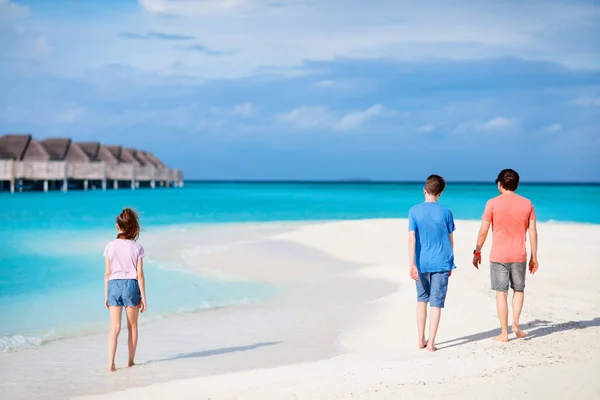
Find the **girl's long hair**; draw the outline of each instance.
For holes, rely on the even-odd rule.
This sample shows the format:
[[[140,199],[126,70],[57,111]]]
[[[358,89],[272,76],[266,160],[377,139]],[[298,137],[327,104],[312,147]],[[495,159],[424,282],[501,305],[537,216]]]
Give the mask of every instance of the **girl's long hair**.
[[[121,232],[117,236],[118,239],[135,240],[139,239],[140,227],[138,217],[136,212],[129,208],[125,208],[117,218],[116,223]]]

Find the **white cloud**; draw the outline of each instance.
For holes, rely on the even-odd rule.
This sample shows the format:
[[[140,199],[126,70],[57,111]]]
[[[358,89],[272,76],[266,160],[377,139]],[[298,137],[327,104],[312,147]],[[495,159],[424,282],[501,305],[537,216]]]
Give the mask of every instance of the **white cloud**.
[[[201,0],[197,1],[183,0],[139,0],[139,2],[148,12],[160,14],[163,13],[168,14],[190,16],[201,16],[226,14],[232,11],[238,11],[243,6],[247,7],[252,5],[252,1],[238,0]]]
[[[543,128],[542,131],[545,132],[557,132],[562,130],[563,128],[563,126],[562,125],[558,123],[555,123],[551,125]]]
[[[315,83],[315,86],[322,87],[330,87],[334,86],[335,82],[331,80],[325,80],[323,81],[319,81]]]
[[[497,117],[488,121],[482,125],[482,128],[487,130],[494,129],[501,129],[509,127],[515,124],[516,120],[502,117]]]
[[[342,130],[353,129],[358,127],[368,120],[382,114],[386,111],[384,107],[380,104],[376,104],[364,110],[351,112],[346,114],[341,118],[337,124],[336,128]]]
[[[593,39],[578,40],[578,45],[557,49],[554,35],[558,29],[562,38],[578,32],[585,26],[597,27],[594,17],[600,15],[600,7],[589,3],[549,0],[545,2],[525,0],[514,7],[501,2],[452,2],[437,0],[373,0],[369,2],[358,2],[349,8],[346,2],[335,0],[304,1],[300,0],[137,0],[148,15],[141,18],[115,18],[108,24],[100,24],[93,30],[85,29],[82,21],[68,21],[60,28],[61,44],[50,35],[54,53],[61,47],[62,68],[94,68],[109,62],[120,62],[140,70],[175,74],[180,72],[169,68],[176,62],[184,63],[191,74],[208,79],[242,77],[265,73],[265,67],[272,67],[272,72],[284,74],[295,68],[301,68],[306,61],[329,61],[338,58],[369,59],[393,58],[407,60],[431,59],[481,59],[511,57],[558,62],[565,65],[598,67],[597,44]],[[118,32],[178,32],[182,35],[195,37],[205,47],[228,53],[220,57],[208,57],[200,52],[191,52],[169,43],[133,43],[117,38]],[[76,33],[78,41],[71,40]],[[159,18],[164,14],[170,18]]]
[[[427,124],[429,125],[424,125],[419,127],[417,130],[417,132],[422,133],[427,133],[432,132],[435,128],[435,126],[431,124]]]
[[[600,98],[579,98],[572,101],[571,104],[579,106],[586,107],[600,106]]]
[[[59,114],[57,120],[58,124],[70,124],[74,123],[78,121],[85,115],[86,111],[83,107],[76,107],[66,111]]]
[[[334,121],[334,116],[327,107],[317,106],[302,106],[285,113],[283,113],[276,115],[275,119],[280,122],[296,126],[298,128],[303,129],[307,129],[319,127],[331,127]]]
[[[9,0],[0,0],[0,19],[11,19],[24,18],[29,16],[29,11],[28,7],[20,5],[16,3]]]
[[[243,117],[248,117],[252,116],[255,112],[256,111],[256,107],[251,103],[243,103],[235,106],[233,110],[233,114],[236,115]]]
[[[496,117],[487,121],[475,120],[459,124],[454,131],[459,132],[466,132],[489,131],[495,131],[508,129],[516,124],[518,120],[504,117]]]
[[[50,53],[51,49],[47,37],[41,36],[36,39],[35,44],[35,49],[37,53],[41,54],[45,54]]]
[[[300,129],[309,129],[318,127],[342,131],[355,129],[360,127],[369,121],[377,117],[386,116],[394,116],[403,115],[395,111],[389,110],[379,104],[375,104],[365,109],[348,112],[344,114],[336,113],[323,106],[302,106],[285,113],[278,114],[275,118],[276,121],[292,125]]]

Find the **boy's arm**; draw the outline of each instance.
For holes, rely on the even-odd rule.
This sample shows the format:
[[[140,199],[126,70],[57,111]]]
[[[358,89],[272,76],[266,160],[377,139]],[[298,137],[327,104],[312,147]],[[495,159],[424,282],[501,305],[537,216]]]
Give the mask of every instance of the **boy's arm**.
[[[409,231],[408,242],[409,266],[409,274],[414,281],[418,280],[418,271],[416,267],[415,252],[416,254],[416,234],[414,230]]]

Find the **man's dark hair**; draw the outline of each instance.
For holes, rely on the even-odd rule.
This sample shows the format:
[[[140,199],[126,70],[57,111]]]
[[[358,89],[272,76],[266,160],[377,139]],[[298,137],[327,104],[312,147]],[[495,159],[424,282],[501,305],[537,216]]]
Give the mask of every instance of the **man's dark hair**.
[[[429,176],[426,181],[425,185],[425,189],[428,194],[436,196],[442,193],[445,188],[446,183],[444,179],[440,176],[435,174]]]
[[[512,191],[516,191],[518,187],[520,178],[518,173],[512,169],[504,169],[498,174],[498,178],[496,179],[496,183],[499,183],[502,188],[506,190]]]

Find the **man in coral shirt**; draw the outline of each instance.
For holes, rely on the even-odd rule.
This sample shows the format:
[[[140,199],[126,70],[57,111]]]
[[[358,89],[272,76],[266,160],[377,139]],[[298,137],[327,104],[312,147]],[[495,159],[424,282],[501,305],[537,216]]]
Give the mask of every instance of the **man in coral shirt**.
[[[500,172],[496,181],[500,195],[488,201],[485,208],[473,258],[473,264],[477,269],[481,263],[481,250],[485,242],[491,224],[492,227],[492,247],[490,256],[491,286],[496,292],[497,311],[501,326],[501,334],[493,339],[497,341],[508,342],[508,295],[509,285],[514,290],[512,303],[513,311],[513,319],[512,330],[519,339],[527,335],[520,329],[519,320],[524,301],[524,292],[527,263],[526,234],[529,232],[531,248],[531,257],[529,263],[529,270],[532,275],[538,270],[537,251],[538,240],[534,207],[530,200],[515,193],[519,183],[519,176],[517,172],[511,169],[505,169]]]

